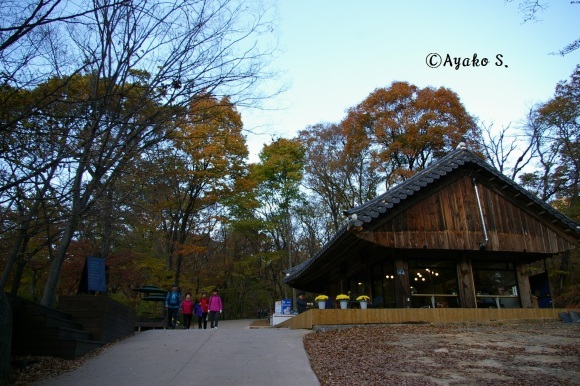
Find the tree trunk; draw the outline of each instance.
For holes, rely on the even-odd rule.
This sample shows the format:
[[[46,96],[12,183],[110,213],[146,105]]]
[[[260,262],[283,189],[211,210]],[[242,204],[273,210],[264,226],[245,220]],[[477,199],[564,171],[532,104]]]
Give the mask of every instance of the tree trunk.
[[[30,209],[31,213],[27,216],[26,220],[22,224],[18,236],[15,241],[12,250],[10,254],[4,271],[0,280],[0,289],[4,288],[8,281],[9,276],[12,270],[14,263],[18,260],[18,256],[23,256],[26,251],[27,245],[30,238],[29,234],[29,230],[33,215],[32,213],[37,211],[39,206],[40,200],[36,200],[35,205]]]
[[[47,307],[52,307],[54,303],[57,288],[63,263],[69,246],[71,242],[76,227],[77,219],[77,215],[71,214],[54,258],[50,264],[47,280],[42,299],[41,300],[41,304]]]
[[[18,293],[18,291],[23,274],[25,266],[26,266],[26,261],[22,257],[18,262],[17,268],[13,279],[11,291],[11,296],[15,297]]]

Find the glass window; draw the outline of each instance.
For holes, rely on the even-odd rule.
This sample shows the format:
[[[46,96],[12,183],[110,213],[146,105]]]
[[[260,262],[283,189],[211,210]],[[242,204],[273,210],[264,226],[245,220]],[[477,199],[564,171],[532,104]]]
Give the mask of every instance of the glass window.
[[[459,302],[457,293],[457,279],[455,261],[449,261],[409,260],[409,278],[410,282],[412,299],[412,307],[423,307],[427,308],[437,307],[446,308],[450,307],[454,308],[459,307]]]
[[[477,305],[480,308],[520,308],[519,293],[517,283],[517,278],[513,262],[480,262],[473,263]]]

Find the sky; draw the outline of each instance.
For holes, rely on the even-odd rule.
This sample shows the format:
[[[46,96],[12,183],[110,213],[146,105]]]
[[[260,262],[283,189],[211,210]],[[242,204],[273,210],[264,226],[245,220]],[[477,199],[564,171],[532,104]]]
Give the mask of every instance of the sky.
[[[267,101],[263,110],[240,109],[245,128],[257,134],[249,135],[250,161],[255,162],[263,145],[271,142],[272,136],[292,138],[308,126],[323,122],[338,123],[346,116],[346,110],[359,104],[376,88],[387,88],[395,81],[405,81],[420,87],[449,88],[457,94],[468,112],[485,124],[498,129],[508,125],[520,126],[532,104],[548,101],[553,95],[557,82],[568,79],[580,61],[580,49],[563,57],[554,53],[580,37],[580,4],[573,5],[567,0],[547,1],[547,8],[538,14],[539,21],[524,22],[522,13],[518,11],[518,0],[507,3],[502,0],[477,0],[403,1],[381,0],[352,1],[340,0],[283,0],[276,2],[277,22],[273,32],[280,50],[270,65],[280,73],[278,81],[288,85],[285,92]],[[478,67],[471,66],[455,68],[444,61],[448,58],[472,59],[475,54],[480,61]],[[488,60],[487,66],[482,65],[484,57]]]

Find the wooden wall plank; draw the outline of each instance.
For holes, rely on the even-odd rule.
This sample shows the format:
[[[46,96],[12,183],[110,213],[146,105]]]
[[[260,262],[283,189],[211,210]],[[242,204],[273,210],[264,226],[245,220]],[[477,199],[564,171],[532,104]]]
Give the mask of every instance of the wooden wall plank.
[[[375,235],[361,234],[360,237],[386,247],[405,249],[420,249],[425,247],[429,249],[478,250],[480,243],[485,240],[474,187],[469,177],[464,177],[418,201],[411,207],[397,214],[377,230]],[[481,184],[477,184],[489,240],[486,250],[551,254],[574,248],[573,245],[535,217],[494,191]]]

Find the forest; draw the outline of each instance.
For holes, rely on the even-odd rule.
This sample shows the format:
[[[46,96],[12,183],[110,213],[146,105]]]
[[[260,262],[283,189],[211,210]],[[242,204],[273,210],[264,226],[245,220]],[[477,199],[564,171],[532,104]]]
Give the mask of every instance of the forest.
[[[367,201],[423,169],[463,141],[495,168],[575,221],[580,219],[579,183],[580,173],[580,66],[555,86],[552,98],[531,107],[523,125],[497,128],[479,121],[464,108],[459,95],[446,87],[418,87],[401,79],[378,87],[356,106],[350,106],[341,122],[314,122],[292,138],[276,137],[263,146],[255,163],[250,162],[241,108],[268,97],[256,91],[261,81],[273,75],[264,69],[271,51],[258,43],[270,24],[264,9],[249,10],[234,1],[151,1],[97,0],[74,5],[64,2],[9,2],[21,12],[6,14],[0,47],[0,280],[2,290],[53,307],[60,296],[77,294],[87,256],[106,259],[107,295],[142,312],[152,305],[141,302],[135,288],[151,284],[166,289],[173,283],[195,295],[218,287],[225,304],[224,311],[228,318],[254,317],[258,308],[272,308],[275,301],[292,296],[292,289],[283,284],[284,272],[315,254],[344,223],[343,211]],[[547,261],[555,306],[580,306],[580,257],[577,250]]]

